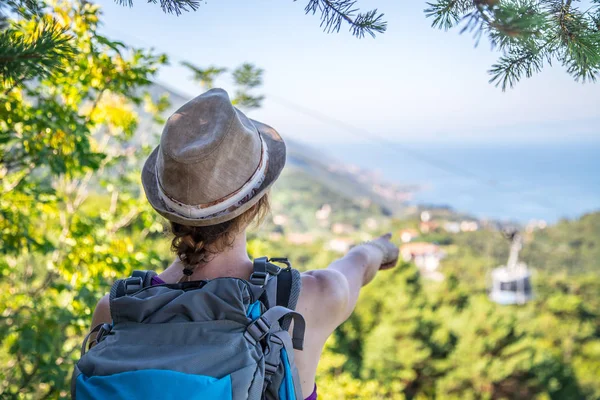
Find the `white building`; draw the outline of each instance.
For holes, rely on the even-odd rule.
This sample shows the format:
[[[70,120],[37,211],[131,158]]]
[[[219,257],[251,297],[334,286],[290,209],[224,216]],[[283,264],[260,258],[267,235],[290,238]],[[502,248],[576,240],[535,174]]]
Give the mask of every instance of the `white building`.
[[[401,246],[400,251],[403,259],[407,262],[414,262],[417,266],[417,267],[425,272],[434,272],[439,268],[441,260],[447,255],[440,247],[434,244],[421,242],[415,242],[413,243],[409,243]]]

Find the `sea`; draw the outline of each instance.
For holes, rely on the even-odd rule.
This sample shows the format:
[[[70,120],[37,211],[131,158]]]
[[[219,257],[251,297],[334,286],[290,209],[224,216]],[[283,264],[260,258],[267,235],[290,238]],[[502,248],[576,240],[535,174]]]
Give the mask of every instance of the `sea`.
[[[524,223],[535,220],[553,223],[563,218],[574,219],[586,213],[600,210],[600,140],[583,142],[521,143],[502,144],[494,143],[439,143],[435,142],[391,143],[337,143],[325,146],[327,153],[341,162],[377,172],[386,181],[402,184],[415,184],[419,186],[410,203],[435,206],[449,206],[454,209],[480,218]]]

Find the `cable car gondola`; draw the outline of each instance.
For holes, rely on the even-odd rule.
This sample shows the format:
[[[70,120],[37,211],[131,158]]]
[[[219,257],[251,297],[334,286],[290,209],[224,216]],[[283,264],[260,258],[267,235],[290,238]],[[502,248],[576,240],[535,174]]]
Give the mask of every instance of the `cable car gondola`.
[[[494,269],[491,274],[492,282],[492,286],[489,295],[490,299],[499,304],[506,305],[523,304],[532,299],[533,295],[531,284],[531,274],[526,264],[518,261],[518,255],[522,247],[522,238],[519,232],[514,231],[507,235],[511,242],[510,254],[506,265]]]

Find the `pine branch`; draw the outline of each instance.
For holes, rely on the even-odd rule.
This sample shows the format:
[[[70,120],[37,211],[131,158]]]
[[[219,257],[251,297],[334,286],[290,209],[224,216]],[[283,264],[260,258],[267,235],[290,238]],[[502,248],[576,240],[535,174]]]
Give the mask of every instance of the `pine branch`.
[[[537,2],[520,1],[514,2],[507,2],[498,7],[493,10],[493,21],[490,22],[492,28],[508,37],[529,38],[539,35],[547,28],[547,16],[539,7]]]
[[[561,57],[562,64],[567,68],[567,72],[573,76],[576,81],[588,82],[595,82],[598,74],[600,73],[600,52],[597,50],[600,45],[600,32],[594,20],[585,18],[585,14],[577,10],[573,10],[569,1],[559,10],[559,23],[560,29],[559,38],[565,47]]]
[[[10,28],[0,32],[0,79],[3,85],[9,89],[26,80],[34,78],[42,79],[52,74],[62,72],[64,61],[69,59],[74,55],[75,51],[71,44],[71,37],[65,28],[60,27],[55,20],[48,22],[41,20],[33,33],[24,32],[16,29]]]
[[[305,14],[311,13],[315,14],[318,10],[321,14],[321,27],[328,33],[340,31],[342,23],[349,24],[352,35],[362,39],[367,34],[373,37],[378,33],[382,33],[386,31],[387,27],[387,22],[383,20],[384,15],[376,9],[361,13],[355,8],[356,0],[310,0],[305,9]],[[199,8],[200,0],[148,0],[148,2],[156,3],[160,2],[161,7],[164,12],[179,15],[183,12],[191,11],[195,11]],[[117,4],[133,7],[133,0],[114,0]]]
[[[352,35],[362,39],[368,33],[371,37],[375,37],[376,33],[382,33],[386,31],[387,27],[387,22],[383,20],[383,14],[376,9],[363,13],[357,13],[358,9],[355,8],[356,0],[310,0],[305,9],[306,14],[311,13],[316,14],[318,10],[321,14],[321,26],[325,32],[329,33],[334,32],[338,32],[344,22],[350,25],[350,31]]]
[[[22,17],[22,18],[31,19],[35,17],[39,17],[43,12],[46,6],[42,1],[36,0],[2,0],[0,3],[0,9],[7,8],[10,12],[18,15]]]
[[[462,19],[464,14],[470,12],[474,7],[473,1],[468,0],[443,0],[436,3],[426,3],[429,7],[424,11],[427,18],[433,18],[432,27],[445,30],[446,31],[455,26]]]
[[[516,83],[525,75],[528,79],[535,73],[540,72],[543,66],[543,59],[540,55],[529,49],[523,51],[518,49],[510,51],[499,59],[498,63],[494,64],[488,72],[493,76],[489,82],[494,83],[497,88],[499,85],[504,92],[508,87],[513,88]]]
[[[489,71],[492,77],[489,81],[504,89],[515,85],[523,77],[530,77],[541,70],[545,64],[551,65],[553,60],[558,60],[575,80],[584,82],[595,81],[600,71],[600,0],[593,0],[592,5],[584,12],[580,11],[572,0],[439,0],[430,4],[425,11],[426,16],[433,19],[432,27],[446,30],[462,23],[461,33],[468,31],[473,32],[476,43],[484,36],[488,36],[493,48],[497,48],[503,53]]]
[[[600,33],[596,32],[594,33],[573,34],[569,39],[566,52],[563,59],[563,65],[567,67],[567,72],[574,77],[575,81],[588,82],[595,82],[600,71],[600,56],[597,48],[600,41]]]
[[[149,0],[147,1],[156,4],[160,2],[161,9],[166,13],[174,14],[179,16],[183,12],[195,11],[199,8],[200,2],[199,0]],[[115,0],[117,4],[133,7],[133,0]]]

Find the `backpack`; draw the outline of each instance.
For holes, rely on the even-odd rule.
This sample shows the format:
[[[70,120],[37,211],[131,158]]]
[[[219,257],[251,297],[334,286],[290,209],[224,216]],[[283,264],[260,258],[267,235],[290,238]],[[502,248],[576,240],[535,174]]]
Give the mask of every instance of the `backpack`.
[[[93,329],[83,342],[80,359],[75,366],[71,383],[72,398],[77,400],[100,399],[150,399],[289,400],[303,400],[298,373],[294,363],[293,349],[302,350],[305,325],[303,317],[294,311],[301,288],[300,273],[291,267],[287,259],[270,259],[263,257],[254,260],[254,270],[249,281],[235,278],[218,278],[213,280],[153,285],[151,280],[157,273],[150,271],[135,271],[131,277],[113,283],[110,294],[110,307],[112,324],[103,324]],[[96,345],[86,352],[87,342],[91,334],[97,332]],[[285,263],[287,267],[281,268],[271,262]],[[293,320],[292,336],[287,332]]]

